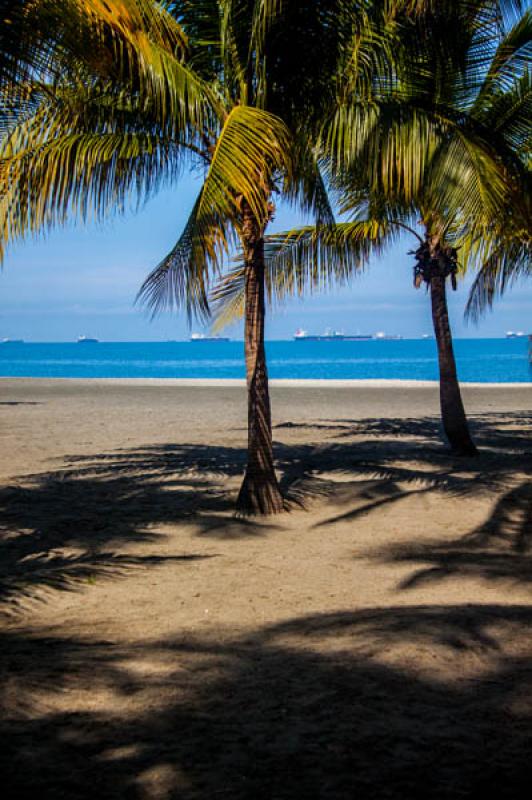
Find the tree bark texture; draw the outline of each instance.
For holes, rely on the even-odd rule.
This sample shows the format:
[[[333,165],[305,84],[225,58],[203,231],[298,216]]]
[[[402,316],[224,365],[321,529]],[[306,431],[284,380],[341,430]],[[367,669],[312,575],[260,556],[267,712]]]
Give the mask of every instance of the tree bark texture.
[[[453,348],[452,336],[449,321],[446,293],[446,276],[433,274],[430,280],[430,288],[433,324],[438,350],[440,381],[440,401],[442,421],[445,433],[454,454],[468,456],[475,455],[477,451],[470,434],[459,385]]]
[[[244,514],[273,514],[282,512],[285,506],[274,468],[269,390],[264,341],[265,303],[264,230],[253,215],[248,205],[243,206],[242,239],[245,263],[245,354],[248,402],[248,459],[246,471],[237,502],[237,510]]]

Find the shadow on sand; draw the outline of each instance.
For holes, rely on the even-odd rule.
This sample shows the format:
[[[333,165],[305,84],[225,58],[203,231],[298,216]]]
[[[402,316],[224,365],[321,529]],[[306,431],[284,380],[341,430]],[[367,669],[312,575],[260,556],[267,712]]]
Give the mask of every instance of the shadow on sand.
[[[184,444],[141,447],[87,456],[70,455],[61,460],[67,468],[23,478],[23,482],[0,489],[0,607],[15,610],[19,602],[46,589],[70,589],[95,578],[117,576],[130,569],[184,559],[179,555],[119,555],[115,550],[142,543],[158,544],[165,536],[164,525],[190,526],[195,533],[224,540],[271,534],[283,529],[280,520],[234,518],[233,495],[245,465],[245,449],[220,446]],[[507,415],[479,415],[473,419],[474,434],[483,451],[478,459],[454,459],[434,439],[438,423],[431,418],[416,420],[347,420],[316,422],[318,431],[326,424],[331,434],[324,444],[276,444],[277,468],[281,474],[283,488],[295,507],[330,501],[334,510],[317,524],[324,528],[340,521],[351,521],[415,493],[446,492],[459,498],[502,493],[491,519],[467,540],[441,546],[436,543],[381,554],[391,559],[434,564],[411,578],[412,584],[458,572],[530,581],[532,574],[530,555],[531,485],[529,479],[515,486],[514,474],[517,467],[523,475],[532,475],[529,426],[530,416],[524,412]],[[498,552],[485,555],[486,550],[495,546]],[[348,435],[359,437],[349,443]]]
[[[399,546],[391,545],[376,555],[387,562],[424,564],[402,583],[401,588],[408,589],[453,577],[471,577],[494,581],[504,581],[516,584],[532,584],[532,480],[525,480],[503,494],[496,503],[488,519],[479,527],[462,537],[446,542],[436,540]]]
[[[144,543],[153,543],[155,548],[166,536],[157,526],[175,522],[185,523],[202,510],[207,522],[211,515],[229,511],[230,504],[220,487],[207,477],[191,475],[188,469],[174,470],[175,462],[168,458],[163,448],[158,454],[159,469],[153,468],[153,455],[142,452],[143,471],[138,452],[113,462],[106,456],[96,456],[90,464],[75,470],[65,469],[25,478],[23,485],[13,485],[0,489],[0,611],[14,612],[28,598],[44,599],[46,590],[53,589],[71,590],[99,578],[117,577],[135,568],[155,566],[173,561],[185,563],[206,556],[194,555],[125,554],[116,552]],[[169,475],[164,468],[170,464]]]
[[[395,607],[297,618],[231,639],[184,637],[131,645],[26,633],[6,633],[1,643],[3,721],[0,725],[3,796],[8,800],[26,796],[73,800],[123,798],[182,800],[274,800],[323,800],[441,798],[486,798],[490,792],[508,800],[529,797],[532,665],[514,646],[530,633],[532,608],[524,606],[471,606]],[[416,667],[422,650],[430,650],[433,660],[422,671]],[[477,671],[471,678],[466,671],[473,662]]]
[[[306,616],[239,634],[178,635],[160,640],[126,644],[19,628],[0,633],[0,768],[4,799],[133,800],[388,800],[486,798],[490,792],[505,800],[529,797],[532,730],[532,665],[529,658],[532,607],[524,605],[467,605],[401,606]],[[229,488],[242,472],[245,454],[241,449],[184,445],[140,448],[87,457],[69,456],[66,468],[34,477],[0,491],[0,524],[4,532],[0,577],[3,601],[11,602],[42,587],[73,588],[78,581],[99,573],[110,577],[172,558],[187,566],[182,556],[120,556],[114,551],[141,542],[154,545],[164,537],[165,524],[191,525],[197,534],[225,538],[274,533],[273,524],[233,519]],[[459,541],[389,549],[377,557],[425,564],[403,587],[453,574],[529,582],[531,465],[526,415],[515,415],[505,430],[495,415],[476,420],[476,437],[484,449],[479,459],[453,460],[432,441],[432,420],[417,421],[414,442],[398,438],[393,419],[367,425],[365,439],[348,443],[346,431],[332,426],[330,443],[275,446],[286,489],[302,502],[324,501],[324,528],[341,517],[328,513],[326,499],[331,494],[349,507],[341,516],[349,520],[418,491],[449,492],[458,498],[498,492],[490,519]]]

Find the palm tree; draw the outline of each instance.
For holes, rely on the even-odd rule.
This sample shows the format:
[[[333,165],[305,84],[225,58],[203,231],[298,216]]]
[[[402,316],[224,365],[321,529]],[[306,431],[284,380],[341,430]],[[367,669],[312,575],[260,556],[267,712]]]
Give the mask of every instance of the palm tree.
[[[316,128],[330,93],[328,79],[338,66],[339,36],[362,39],[370,50],[376,46],[370,37],[364,36],[367,19],[343,2],[263,2],[207,3],[211,11],[200,17],[188,3],[179,4],[178,17],[188,34],[192,62],[199,64],[201,77],[215,90],[219,101],[211,128],[202,130],[204,160],[209,171],[183,235],[172,252],[155,269],[141,288],[140,297],[154,311],[184,303],[208,312],[206,276],[209,262],[220,269],[221,256],[235,240],[242,248],[244,268],[244,331],[246,374],[248,394],[248,462],[236,506],[241,513],[279,513],[285,506],[274,468],[270,403],[265,348],[265,316],[264,243],[266,231],[275,211],[274,197],[279,194],[315,215],[318,225],[332,224],[333,216],[313,148]],[[314,47],[320,47],[320,64],[313,54]],[[239,175],[234,169],[239,163],[243,164]]]
[[[382,47],[374,25],[383,15],[369,2],[282,2],[278,0],[201,0],[192,4],[183,0],[165,6],[145,0],[124,0],[111,4],[98,0],[35,0],[17,5],[21,14],[12,16],[24,35],[13,59],[24,67],[14,70],[12,52],[0,59],[7,66],[1,86],[4,134],[0,156],[2,243],[64,222],[71,217],[101,216],[124,205],[132,193],[143,199],[165,182],[174,182],[185,164],[193,164],[206,176],[180,240],[145,281],[139,298],[154,311],[184,305],[190,315],[207,316],[209,286],[235,242],[241,243],[245,265],[245,348],[248,395],[248,464],[237,504],[240,512],[265,514],[282,511],[284,505],[274,468],[269,394],[264,342],[264,235],[275,210],[274,199],[277,193],[313,214],[319,225],[332,225],[333,217],[313,147],[315,132],[331,98],[331,80],[346,42],[354,44],[345,50],[365,56],[351,71],[367,79]],[[34,61],[44,43],[45,60]],[[71,31],[81,31],[79,48]],[[32,25],[34,13],[39,15],[39,25]]]
[[[339,280],[346,280],[376,252],[380,252],[406,228],[416,237],[414,283],[417,288],[425,282],[430,292],[434,330],[438,346],[441,414],[446,435],[454,454],[474,455],[476,451],[468,427],[458,381],[445,293],[448,279],[455,289],[457,272],[484,263],[469,305],[473,311],[491,298],[494,276],[522,273],[530,266],[530,186],[527,170],[530,147],[530,122],[532,107],[528,61],[532,38],[532,13],[527,10],[507,31],[502,28],[500,3],[493,16],[494,3],[464,3],[462,19],[456,19],[457,2],[450,17],[439,5],[413,20],[411,38],[403,37],[404,48],[413,50],[409,58],[397,58],[397,73],[389,86],[379,86],[370,104],[352,99],[339,104],[324,134],[324,146],[333,161],[332,179],[340,195],[341,210],[351,216],[351,221],[328,228],[302,228],[267,239],[267,266],[270,297],[280,298]],[[220,284],[214,296],[221,305],[221,323],[240,311],[242,273],[238,268]],[[424,228],[422,237],[414,229],[419,218]],[[359,131],[355,143],[349,132]]]
[[[409,61],[398,60],[399,68],[405,63],[407,70],[399,74],[397,98],[387,97],[387,101],[399,100],[398,114],[382,106],[383,124],[379,121],[381,141],[380,157],[393,166],[394,145],[389,146],[389,137],[399,133],[419,147],[418,156],[411,157],[406,146],[404,173],[398,180],[380,179],[370,159],[375,150],[375,136],[371,142],[367,170],[356,165],[343,183],[345,206],[357,215],[367,209],[379,218],[380,209],[387,208],[388,222],[420,215],[425,232],[415,253],[415,286],[425,283],[430,292],[434,331],[437,342],[440,376],[440,403],[444,430],[454,454],[473,455],[477,452],[470,435],[459,386],[447,307],[446,285],[449,278],[455,290],[459,254],[464,271],[481,254],[486,268],[520,255],[518,263],[530,262],[530,188],[525,159],[530,147],[532,13],[528,10],[516,17],[511,3],[461,3],[457,2],[449,15],[447,7],[435,7],[422,14],[417,26],[413,72]],[[426,114],[421,149],[419,145],[419,113]],[[412,41],[405,40],[404,48],[412,48]]]

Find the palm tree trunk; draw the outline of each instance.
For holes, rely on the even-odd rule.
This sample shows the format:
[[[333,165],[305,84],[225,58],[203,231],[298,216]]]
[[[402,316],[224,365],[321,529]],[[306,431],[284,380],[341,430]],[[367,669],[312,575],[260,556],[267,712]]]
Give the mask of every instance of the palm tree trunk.
[[[246,203],[243,209],[242,241],[246,268],[245,289],[245,353],[248,401],[248,461],[245,475],[237,501],[237,511],[246,514],[274,514],[284,511],[284,502],[274,469],[269,392],[264,340],[265,302],[264,269],[264,231]]]
[[[433,274],[430,280],[430,289],[434,330],[438,348],[440,383],[440,402],[443,427],[453,453],[457,455],[473,456],[477,451],[470,434],[463,404],[458,380],[448,313],[446,294],[446,279],[443,275]]]

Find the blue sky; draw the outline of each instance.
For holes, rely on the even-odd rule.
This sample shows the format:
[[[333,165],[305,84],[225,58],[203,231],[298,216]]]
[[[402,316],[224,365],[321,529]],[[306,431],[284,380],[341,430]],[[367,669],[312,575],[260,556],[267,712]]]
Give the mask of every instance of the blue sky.
[[[177,188],[162,192],[137,214],[114,218],[104,225],[74,226],[58,231],[38,240],[19,244],[8,253],[0,278],[0,338],[22,338],[28,341],[70,341],[83,334],[111,341],[140,341],[187,338],[190,333],[185,313],[164,314],[152,323],[144,312],[133,305],[135,295],[146,274],[173,247],[192,204],[198,186],[192,177],[185,177]],[[289,302],[268,317],[267,338],[289,338],[299,326],[316,333],[330,327],[350,333],[372,333],[380,330],[412,338],[431,331],[430,306],[425,290],[414,291],[411,278],[412,258],[406,253],[415,243],[407,236],[391,252],[372,263],[369,269],[351,285],[335,292]],[[532,331],[532,286],[530,282],[513,289],[477,327],[463,323],[463,310],[467,295],[467,282],[449,298],[455,336],[501,336],[508,330]],[[291,209],[280,207],[272,230],[282,230],[303,221]],[[227,332],[235,338],[242,338],[241,326],[237,325]],[[194,323],[191,330],[202,330]]]

